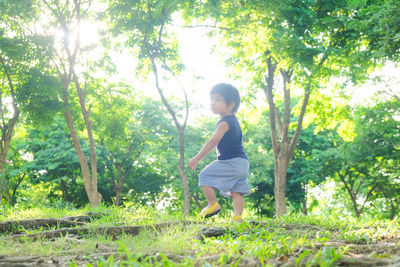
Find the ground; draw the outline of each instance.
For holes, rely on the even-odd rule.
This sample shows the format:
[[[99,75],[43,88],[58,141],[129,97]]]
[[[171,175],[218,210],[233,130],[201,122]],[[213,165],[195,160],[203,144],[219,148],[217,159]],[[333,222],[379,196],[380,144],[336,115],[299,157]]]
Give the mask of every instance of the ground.
[[[396,226],[392,227],[375,225],[363,227],[347,226],[343,228],[312,224],[290,223],[274,220],[262,221],[248,220],[241,224],[217,220],[213,221],[189,220],[155,222],[143,220],[125,223],[120,219],[103,222],[101,218],[104,214],[89,213],[79,216],[72,216],[57,218],[7,221],[0,223],[1,242],[0,257],[0,266],[86,266],[90,263],[94,266],[167,266],[176,266],[324,266],[400,266],[400,234]]]

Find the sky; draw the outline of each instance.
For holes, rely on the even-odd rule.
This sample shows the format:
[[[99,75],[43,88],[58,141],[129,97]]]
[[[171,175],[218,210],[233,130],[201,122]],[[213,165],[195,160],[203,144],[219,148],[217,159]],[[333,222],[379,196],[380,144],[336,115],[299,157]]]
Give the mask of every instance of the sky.
[[[354,92],[352,103],[362,104],[366,102],[370,103],[374,95],[378,93],[382,98],[383,94],[379,93],[382,90],[386,90],[389,88],[398,95],[400,95],[400,79],[399,75],[400,71],[400,66],[395,64],[392,62],[388,62],[380,69],[375,70],[370,76],[371,80],[357,87],[348,89],[355,91]],[[374,79],[380,77],[380,81],[374,81]]]

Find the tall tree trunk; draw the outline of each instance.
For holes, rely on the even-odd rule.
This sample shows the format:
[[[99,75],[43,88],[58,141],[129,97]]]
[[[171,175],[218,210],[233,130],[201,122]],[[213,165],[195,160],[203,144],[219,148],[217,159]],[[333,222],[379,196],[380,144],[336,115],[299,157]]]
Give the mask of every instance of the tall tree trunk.
[[[178,165],[178,168],[183,190],[184,194],[184,215],[188,215],[190,211],[190,202],[191,198],[190,193],[188,179],[184,171],[184,132],[187,122],[188,115],[189,111],[187,96],[184,90],[186,108],[186,112],[184,121],[182,126],[178,120],[176,112],[174,111],[165,97],[163,91],[160,86],[159,83],[158,71],[154,56],[149,55],[151,60],[156,82],[156,87],[158,91],[164,105],[172,117],[175,125],[178,130],[180,143],[179,141],[180,146],[179,151],[180,157]]]
[[[180,146],[180,152],[179,167],[179,171],[183,188],[184,194],[184,214],[189,214],[190,208],[190,194],[188,180],[187,176],[184,171],[184,160],[185,156],[184,151],[184,132],[182,128],[179,128]]]
[[[275,184],[274,188],[276,215],[280,217],[286,214],[286,182],[288,165],[292,157],[300,136],[303,120],[309,98],[310,88],[309,83],[305,88],[301,111],[297,123],[296,129],[291,139],[289,137],[290,111],[290,87],[289,87],[292,71],[285,71],[281,70],[280,73],[283,79],[283,91],[284,101],[283,122],[274,102],[274,95],[273,91],[274,87],[274,81],[277,63],[273,61],[268,50],[265,55],[267,60],[267,65],[266,86],[264,90],[266,95],[269,107],[269,113],[271,138],[274,156],[274,180]]]
[[[287,152],[285,153],[282,148],[279,153],[277,158],[275,161],[275,168],[274,173],[275,183],[274,190],[275,200],[276,214],[279,216],[286,214],[286,183],[288,163],[289,159],[288,158]]]
[[[65,110],[64,115],[72,137],[74,146],[79,159],[86,192],[91,206],[95,207],[100,205],[103,196],[98,192],[97,177],[97,160],[93,135],[92,126],[90,119],[90,110],[86,109],[85,100],[85,96],[80,84],[78,77],[75,72],[75,67],[80,49],[80,22],[82,18],[81,11],[81,2],[77,0],[73,1],[74,5],[73,8],[66,18],[58,1],[52,2],[53,6],[46,0],[43,1],[55,16],[57,18],[64,33],[63,49],[67,58],[65,59],[54,49],[60,64],[56,64],[60,78],[63,83],[63,99]],[[81,148],[77,133],[73,124],[72,113],[69,104],[69,87],[72,80],[75,84],[75,88],[77,92],[81,109],[81,113],[83,117],[90,145],[90,162],[91,166],[89,167],[88,161]],[[73,20],[77,24],[74,25],[76,34],[73,46],[70,42],[71,38],[71,26]]]
[[[178,166],[179,174],[182,184],[184,195],[184,215],[188,215],[190,210],[190,199],[191,201],[188,179],[184,171],[184,131],[186,127],[189,111],[189,106],[186,92],[176,76],[175,72],[171,69],[169,67],[166,62],[166,56],[160,53],[163,47],[162,35],[165,29],[165,25],[169,20],[172,10],[171,6],[168,6],[168,1],[164,2],[161,15],[163,16],[160,24],[158,28],[158,35],[155,43],[151,43],[153,38],[148,36],[148,32],[146,32],[142,41],[143,45],[146,46],[146,51],[148,59],[150,59],[155,79],[156,87],[164,105],[170,114],[179,133],[180,145],[179,151],[180,155]],[[181,125],[177,117],[177,113],[171,106],[165,97],[162,89],[159,83],[159,77],[156,60],[163,62],[162,67],[171,73],[172,75],[178,82],[181,85],[185,100],[185,114],[184,121]],[[147,14],[148,16],[153,17],[151,7],[148,3]]]
[[[10,90],[11,94],[11,101],[13,114],[6,124],[6,115],[3,108],[3,97],[4,96],[0,95],[0,114],[2,123],[0,125],[1,135],[0,146],[0,204],[2,199],[4,191],[6,194],[6,198],[11,206],[10,200],[7,182],[5,176],[5,166],[13,134],[15,126],[18,120],[20,115],[20,111],[17,104],[15,97],[15,91],[13,81],[9,72],[8,74],[5,60],[0,55],[0,62],[4,70]],[[1,188],[2,186],[5,188]]]
[[[71,112],[67,107],[64,115],[71,134],[72,136],[74,147],[78,157],[84,182],[85,190],[87,194],[90,205],[93,207],[99,206],[101,202],[102,196],[97,191],[97,176],[96,179],[92,179],[90,173],[89,165],[88,164],[87,159],[82,150],[75,128],[73,124]]]
[[[90,110],[87,109],[85,103],[85,99],[83,91],[80,86],[77,75],[75,73],[72,67],[73,74],[73,78],[75,83],[75,87],[78,93],[81,110],[84,120],[86,128],[90,146],[90,173],[88,177],[84,178],[85,184],[88,184],[87,191],[90,203],[93,208],[100,205],[102,198],[101,194],[98,191],[98,183],[97,160],[97,156],[95,148],[95,144],[93,134],[92,124],[90,120]]]

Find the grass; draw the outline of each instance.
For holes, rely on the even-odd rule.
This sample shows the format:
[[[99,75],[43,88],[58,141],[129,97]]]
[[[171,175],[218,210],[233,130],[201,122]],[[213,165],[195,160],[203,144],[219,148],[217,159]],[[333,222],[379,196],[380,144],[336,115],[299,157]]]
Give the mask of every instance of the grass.
[[[37,207],[30,209],[20,209],[12,208],[2,209],[0,213],[0,222],[5,221],[9,221],[27,219],[50,218],[57,218],[65,216],[81,215],[88,211],[88,209],[73,209],[75,210],[64,209],[60,210],[48,207]]]
[[[260,224],[249,223],[251,218],[240,224],[232,224],[230,217],[219,216],[214,221],[200,222],[197,217],[172,216],[152,209],[142,208],[135,210],[110,207],[101,207],[95,210],[84,209],[76,210],[57,210],[49,208],[36,208],[28,210],[17,210],[13,212],[6,212],[1,215],[0,221],[30,218],[54,218],[69,215],[80,215],[90,211],[103,214],[103,216],[88,223],[87,227],[94,230],[81,238],[67,236],[53,240],[40,239],[36,241],[24,240],[17,242],[10,241],[10,232],[0,236],[0,255],[16,256],[33,255],[44,257],[52,257],[74,255],[87,255],[87,266],[193,266],[201,264],[208,266],[238,265],[247,260],[252,260],[263,266],[272,266],[278,261],[291,261],[294,266],[334,266],[335,262],[348,252],[345,242],[355,244],[370,244],[382,237],[395,236],[400,229],[399,220],[388,221],[370,220],[365,221],[324,216],[306,216],[298,214],[289,215],[280,219],[256,219]],[[171,221],[179,222],[184,220],[189,220],[199,223],[184,226],[177,224],[159,232],[149,229],[134,236],[124,234],[117,236],[108,236],[95,231],[97,227],[107,225],[117,226],[122,225],[155,225],[162,222]],[[220,227],[228,230],[224,236],[206,238],[202,240],[195,238],[203,227]],[[328,241],[341,241],[344,245],[336,247],[330,245],[326,245]],[[26,233],[40,232],[46,229],[25,229]],[[93,257],[89,255],[108,252],[109,257],[101,256]],[[390,257],[390,255],[373,254],[375,258]],[[79,265],[72,261],[71,266]],[[395,240],[398,245],[400,240]]]

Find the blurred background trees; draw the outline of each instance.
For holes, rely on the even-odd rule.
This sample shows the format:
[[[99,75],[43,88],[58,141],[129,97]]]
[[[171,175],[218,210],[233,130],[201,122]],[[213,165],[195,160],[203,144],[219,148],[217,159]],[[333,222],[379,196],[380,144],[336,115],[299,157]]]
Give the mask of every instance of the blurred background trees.
[[[250,182],[253,193],[246,199],[248,213],[271,217],[298,210],[305,214],[325,210],[353,213],[355,217],[374,214],[388,219],[399,215],[400,107],[398,81],[381,79],[384,85],[368,102],[355,102],[352,89],[356,86],[368,91],[372,72],[390,61],[394,66],[398,61],[399,43],[398,2],[389,0],[365,1],[138,1],[128,4],[123,1],[99,1],[59,0],[55,1],[1,1],[0,6],[0,112],[1,118],[0,197],[1,205],[19,206],[52,205],[63,208],[99,205],[101,194],[103,203],[134,208],[145,205],[173,212],[195,213],[206,204],[198,184],[198,171],[216,158],[212,152],[201,163],[196,171],[189,170],[185,163],[199,150],[215,129],[216,117],[199,115],[207,111],[208,99],[197,99],[194,92],[211,88],[196,88],[199,75],[184,65],[177,34],[180,28],[207,29],[214,43],[214,50],[227,63],[232,79],[240,90],[243,101],[238,114],[244,134],[243,143],[250,160]],[[125,57],[132,60],[123,66],[118,58]],[[222,199],[221,203],[228,211],[231,203]],[[276,178],[278,168],[285,179]],[[327,190],[321,197],[320,190]]]

